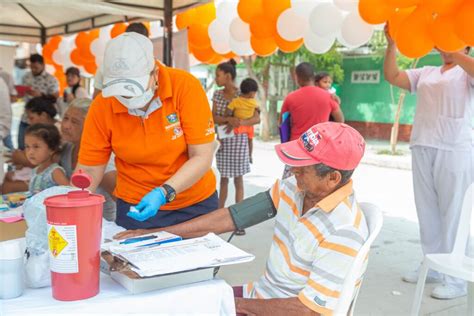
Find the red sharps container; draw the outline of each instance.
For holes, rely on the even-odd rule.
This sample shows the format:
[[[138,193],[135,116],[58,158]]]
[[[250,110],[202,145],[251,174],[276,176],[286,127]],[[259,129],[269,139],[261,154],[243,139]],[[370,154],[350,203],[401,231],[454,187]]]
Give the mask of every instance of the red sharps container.
[[[52,278],[52,294],[55,299],[63,301],[69,301],[85,299],[97,295],[99,291],[100,251],[103,204],[105,200],[102,195],[92,194],[84,189],[90,186],[92,178],[80,170],[72,176],[71,183],[81,189],[64,194],[50,197],[43,201],[46,207],[48,227],[48,241],[50,257],[50,266]]]

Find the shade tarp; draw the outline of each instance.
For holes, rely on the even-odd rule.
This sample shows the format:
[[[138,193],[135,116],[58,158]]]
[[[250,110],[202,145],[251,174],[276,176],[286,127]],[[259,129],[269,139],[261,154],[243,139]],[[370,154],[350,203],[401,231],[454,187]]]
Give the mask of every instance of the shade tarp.
[[[119,22],[138,20],[154,20],[163,19],[165,8],[165,0],[117,0],[111,1],[93,0],[0,0],[0,40],[5,40],[36,43],[41,41],[43,31],[45,39],[52,36],[68,34],[91,29]],[[172,0],[173,13],[176,14],[193,6],[208,2],[204,0]]]

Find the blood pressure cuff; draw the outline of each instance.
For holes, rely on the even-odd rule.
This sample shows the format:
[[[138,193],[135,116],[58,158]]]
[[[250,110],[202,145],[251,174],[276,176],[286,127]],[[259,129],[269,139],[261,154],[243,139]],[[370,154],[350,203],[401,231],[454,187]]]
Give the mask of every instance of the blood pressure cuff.
[[[234,223],[237,229],[244,229],[255,225],[274,217],[277,212],[277,210],[274,205],[269,191],[259,193],[252,197],[246,199],[241,202],[236,204],[229,207],[230,213]]]

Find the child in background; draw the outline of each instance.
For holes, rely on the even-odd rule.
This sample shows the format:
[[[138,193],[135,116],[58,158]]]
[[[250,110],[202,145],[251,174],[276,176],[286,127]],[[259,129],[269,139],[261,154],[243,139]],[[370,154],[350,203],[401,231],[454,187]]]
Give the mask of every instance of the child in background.
[[[240,87],[240,93],[239,97],[235,98],[227,107],[226,116],[232,116],[243,120],[252,118],[254,116],[255,110],[259,110],[258,104],[255,98],[256,94],[258,91],[258,83],[254,80],[250,78],[242,80]],[[250,162],[251,164],[253,161],[252,154],[253,148],[254,126],[242,126],[235,129],[233,133],[240,134],[244,134],[244,133],[248,135]]]
[[[36,124],[28,127],[25,133],[25,153],[30,163],[36,166],[33,170],[32,177],[29,183],[29,190],[33,195],[48,188],[59,185],[68,185],[70,180],[66,177],[64,169],[54,162],[54,155],[58,153],[60,149],[61,139],[58,129],[54,125],[40,124]]]
[[[336,91],[335,90],[332,86],[333,81],[329,73],[325,72],[320,72],[316,74],[315,79],[315,85],[329,92],[335,101],[340,105],[341,101],[339,97],[336,95]]]

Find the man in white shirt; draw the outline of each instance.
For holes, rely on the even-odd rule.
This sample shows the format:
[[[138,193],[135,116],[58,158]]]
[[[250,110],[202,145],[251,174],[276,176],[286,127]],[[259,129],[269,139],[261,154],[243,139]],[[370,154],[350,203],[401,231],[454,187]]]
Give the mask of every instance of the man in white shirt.
[[[10,100],[11,102],[15,102],[17,97],[17,93],[14,82],[13,76],[2,68],[0,66],[0,78],[2,78],[5,82],[7,86],[10,96]],[[3,144],[8,148],[13,151],[13,145],[10,133],[4,137],[3,140]]]
[[[10,99],[10,93],[7,85],[4,80],[0,80],[0,137],[2,140],[6,138],[10,134],[12,114]]]
[[[448,253],[452,251],[460,218],[463,199],[469,185],[473,180],[473,152],[472,119],[474,111],[474,59],[468,55],[469,48],[453,53],[440,52],[444,64],[439,67],[428,66],[401,72],[396,65],[396,45],[386,31],[388,43],[384,65],[385,78],[389,83],[417,94],[417,105],[411,137],[413,179],[415,200],[420,228],[420,236],[423,253]],[[440,299],[451,299],[463,296],[467,293],[466,283],[462,280],[430,271],[426,282],[443,282],[435,288],[430,296]],[[415,271],[403,277],[405,282],[416,283],[419,272]]]

